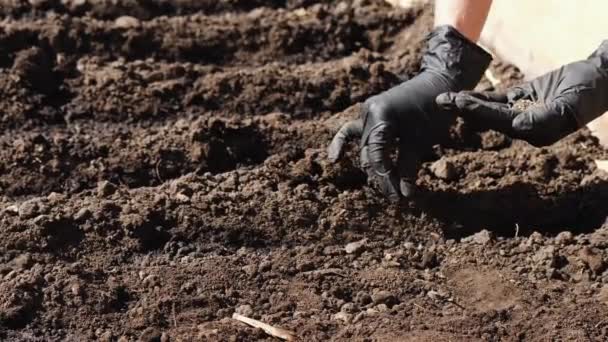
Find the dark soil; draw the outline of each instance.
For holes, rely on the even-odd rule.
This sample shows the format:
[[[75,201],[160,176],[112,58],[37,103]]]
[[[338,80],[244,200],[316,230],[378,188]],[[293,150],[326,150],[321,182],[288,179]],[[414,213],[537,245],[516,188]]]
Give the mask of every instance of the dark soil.
[[[453,128],[451,138],[435,148],[436,156],[419,171],[420,194],[416,201],[391,205],[367,188],[354,148],[338,166],[327,163],[325,148],[340,125],[358,115],[359,102],[416,74],[423,40],[433,20],[429,9],[395,10],[379,0],[343,2],[291,0],[219,1],[65,1],[1,1],[0,49],[0,341],[273,341],[270,336],[230,319],[234,311],[295,332],[304,341],[339,341],[606,340],[608,336],[608,250],[608,179],[593,162],[608,155],[585,129],[548,148],[538,149],[495,132],[475,132],[462,120]],[[491,68],[503,88],[521,81],[521,75],[512,67],[496,61]],[[479,88],[491,89],[488,79]]]

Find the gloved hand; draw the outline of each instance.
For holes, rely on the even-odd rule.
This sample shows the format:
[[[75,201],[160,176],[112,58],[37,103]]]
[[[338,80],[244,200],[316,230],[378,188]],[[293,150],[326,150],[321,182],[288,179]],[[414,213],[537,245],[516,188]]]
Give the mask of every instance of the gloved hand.
[[[393,201],[399,200],[401,194],[407,198],[413,194],[416,175],[421,156],[444,135],[448,133],[450,125],[455,117],[448,111],[443,110],[434,102],[437,96],[445,92],[455,92],[466,89],[471,89],[478,83],[491,60],[491,56],[478,46],[466,38],[451,26],[442,26],[434,29],[427,39],[427,50],[423,56],[421,71],[417,76],[385,92],[370,98],[363,104],[360,119],[345,124],[335,136],[328,149],[328,155],[331,161],[337,161],[342,155],[345,142],[356,137],[361,137],[360,152],[361,167],[366,171],[370,183]],[[390,157],[390,150],[399,139],[399,151],[396,170]]]
[[[459,111],[462,116],[484,129],[493,129],[515,138],[525,140],[536,146],[543,146],[552,144],[593,120],[608,110],[608,41],[606,39],[592,55],[585,60],[569,64],[537,78],[530,82],[512,88],[503,93],[479,92],[451,92],[437,96],[437,102],[443,109]],[[538,103],[525,109],[513,105],[519,100],[527,100]]]

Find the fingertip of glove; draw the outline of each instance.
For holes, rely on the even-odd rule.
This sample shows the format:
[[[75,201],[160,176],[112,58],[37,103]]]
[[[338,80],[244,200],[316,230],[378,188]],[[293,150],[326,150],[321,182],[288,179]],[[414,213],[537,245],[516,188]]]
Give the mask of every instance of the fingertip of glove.
[[[327,159],[332,163],[336,163],[339,159],[339,153],[335,152],[330,149],[328,149],[327,152]]]
[[[402,196],[407,199],[412,198],[415,194],[416,190],[416,186],[408,181],[404,180],[400,180],[400,191]]]
[[[448,92],[447,93],[443,93],[437,96],[435,100],[436,104],[442,107],[449,107],[447,108],[454,106],[454,94],[456,93]]]

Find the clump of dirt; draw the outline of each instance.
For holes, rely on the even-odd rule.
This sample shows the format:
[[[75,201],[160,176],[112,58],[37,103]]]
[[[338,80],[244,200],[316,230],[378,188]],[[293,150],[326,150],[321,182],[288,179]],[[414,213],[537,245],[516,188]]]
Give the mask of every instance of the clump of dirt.
[[[535,106],[541,106],[542,104],[538,102],[531,100],[525,99],[521,99],[512,104],[512,108],[517,111],[525,111]]]
[[[325,148],[341,124],[359,116],[359,102],[416,74],[424,38],[433,22],[429,8],[398,10],[379,0],[333,2],[312,0],[132,1],[44,1],[8,1],[0,10],[5,17],[0,35],[0,129],[0,339],[8,341],[75,341],[272,340],[266,334],[230,319],[234,311],[295,332],[303,340],[607,340],[608,293],[606,201],[608,179],[593,162],[608,155],[585,129],[550,147],[538,149],[495,132],[475,132],[460,120],[450,139],[435,148],[437,158],[426,161],[419,173],[420,195],[415,201],[391,204],[369,189],[359,167],[356,141],[338,164],[328,163]],[[480,87],[497,90],[520,83],[522,77],[514,67],[496,61],[490,68],[500,83],[483,82]]]

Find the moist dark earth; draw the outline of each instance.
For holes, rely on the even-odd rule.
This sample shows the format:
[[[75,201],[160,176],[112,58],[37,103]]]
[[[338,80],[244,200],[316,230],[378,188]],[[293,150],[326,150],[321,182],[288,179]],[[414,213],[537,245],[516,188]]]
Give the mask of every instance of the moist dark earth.
[[[108,0],[2,0],[0,14],[0,341],[271,341],[275,339],[230,318],[234,312],[294,331],[301,341],[600,341],[608,339],[608,223],[608,177],[595,167],[595,159],[608,159],[599,142],[584,129],[549,147],[537,148],[494,132],[479,132],[473,123],[458,121],[419,172],[417,199],[391,205],[369,188],[358,166],[356,143],[340,164],[327,163],[325,148],[341,124],[357,116],[361,101],[417,74],[424,39],[433,21],[430,8],[395,9],[381,1],[249,0],[112,1]],[[495,60],[490,69],[499,84],[483,80],[478,89],[502,90],[523,80],[516,68]]]

